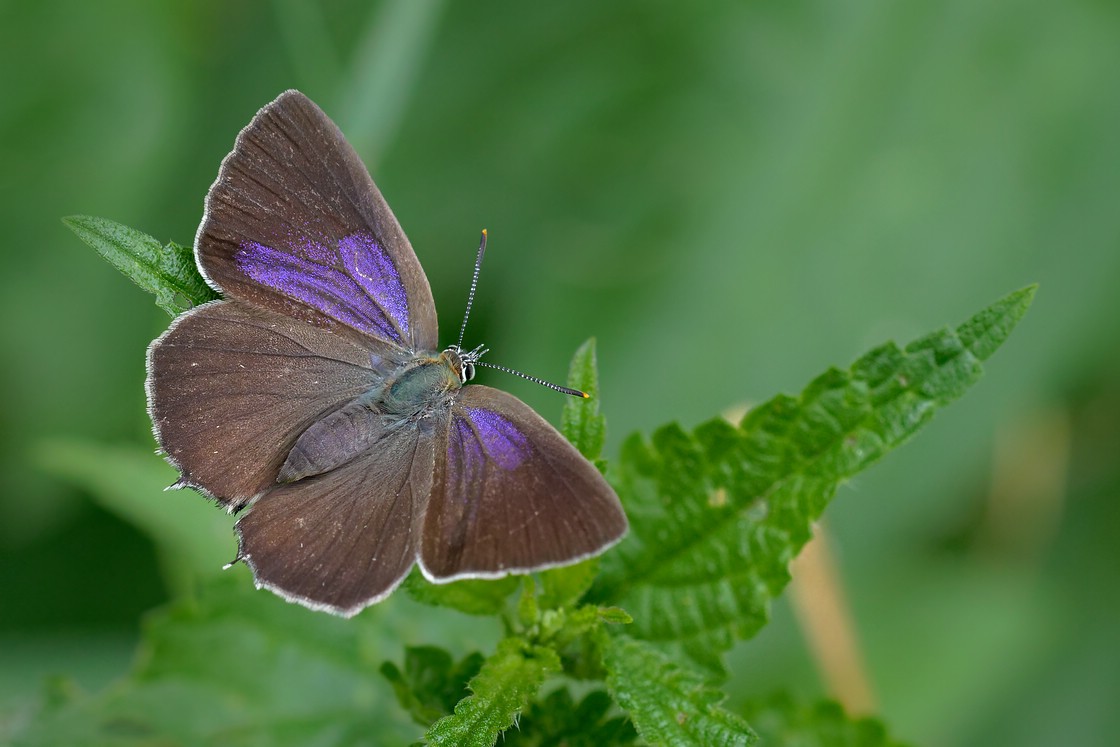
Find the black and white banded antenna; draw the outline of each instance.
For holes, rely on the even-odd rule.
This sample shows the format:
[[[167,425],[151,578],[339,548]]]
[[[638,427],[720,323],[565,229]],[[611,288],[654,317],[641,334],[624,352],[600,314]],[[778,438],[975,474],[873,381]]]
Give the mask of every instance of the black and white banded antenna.
[[[463,353],[462,347],[465,331],[473,303],[487,242],[487,230],[483,228],[475,264],[466,307],[457,344],[453,348],[461,357],[464,364],[471,366],[479,366],[502,371],[522,378],[561,393],[586,399],[591,398],[588,394],[579,390],[551,383],[543,379],[500,365],[483,362],[479,360],[488,350],[485,346],[480,346],[469,352]]]
[[[461,351],[466,327],[472,307],[487,242],[487,230],[484,228],[481,233],[481,238],[475,264],[466,307],[460,330],[458,341],[455,347],[457,351]]]

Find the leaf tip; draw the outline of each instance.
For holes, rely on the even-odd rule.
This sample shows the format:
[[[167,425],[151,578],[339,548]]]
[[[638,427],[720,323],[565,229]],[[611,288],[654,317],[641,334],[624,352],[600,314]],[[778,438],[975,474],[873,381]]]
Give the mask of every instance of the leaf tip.
[[[977,314],[957,328],[957,333],[966,347],[970,349],[980,360],[985,360],[1003,344],[1031,306],[1038,287],[1037,283],[1021,288],[1008,294]]]
[[[599,607],[597,611],[599,619],[608,624],[631,624],[633,620],[632,616],[622,608],[615,606]]]
[[[89,215],[75,214],[73,215],[63,216],[59,219],[64,225],[81,238],[89,229],[88,224],[91,219]]]

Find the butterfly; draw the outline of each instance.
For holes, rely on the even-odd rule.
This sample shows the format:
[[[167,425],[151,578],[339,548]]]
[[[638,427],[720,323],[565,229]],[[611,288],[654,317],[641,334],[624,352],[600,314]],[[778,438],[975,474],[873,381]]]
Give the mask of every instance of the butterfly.
[[[348,617],[387,597],[417,563],[426,578],[439,584],[465,578],[493,578],[573,563],[601,552],[624,536],[628,524],[619,500],[600,472],[540,416],[513,395],[470,382],[485,349],[438,348],[436,311],[429,284],[412,247],[362,162],[336,125],[308,97],[292,89],[261,109],[238,137],[209,192],[193,249],[198,269],[222,298],[182,313],[148,349],[146,389],[154,433],[164,455],[182,475],[174,487],[193,487],[233,513],[246,509],[236,524],[238,559],[251,568],[256,584],[294,603]]]

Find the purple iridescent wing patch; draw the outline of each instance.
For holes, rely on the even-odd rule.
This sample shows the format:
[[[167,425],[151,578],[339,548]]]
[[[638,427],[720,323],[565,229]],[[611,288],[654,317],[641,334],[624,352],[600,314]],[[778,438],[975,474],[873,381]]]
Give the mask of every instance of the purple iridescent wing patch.
[[[235,261],[240,270],[255,281],[277,291],[285,297],[308,306],[333,319],[370,334],[406,346],[409,339],[408,298],[400,274],[388,254],[367,233],[356,233],[343,237],[335,248],[308,241],[295,253],[280,251],[256,242],[245,242],[235,254]]]
[[[477,507],[488,467],[492,465],[503,471],[515,470],[531,456],[531,446],[526,436],[509,420],[490,410],[479,408],[466,408],[453,418],[446,449],[448,469],[448,479],[455,482],[453,493],[465,504]]]
[[[474,426],[474,436],[488,459],[502,469],[507,471],[516,469],[531,455],[531,447],[527,438],[516,426],[503,416],[491,410],[480,408],[465,408],[468,418]],[[465,421],[460,419],[456,421],[462,441],[467,441],[466,431],[470,430]]]

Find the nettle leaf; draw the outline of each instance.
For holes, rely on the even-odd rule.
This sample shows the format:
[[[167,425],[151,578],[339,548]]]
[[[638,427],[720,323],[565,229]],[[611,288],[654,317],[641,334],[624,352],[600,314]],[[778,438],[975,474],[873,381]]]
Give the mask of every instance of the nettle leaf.
[[[848,716],[840,705],[833,701],[820,701],[809,704],[796,703],[787,695],[781,694],[763,700],[750,702],[741,710],[760,736],[762,744],[785,745],[797,745],[801,747],[904,747],[904,743],[892,739],[880,721],[870,718],[853,718]]]
[[[156,304],[173,316],[193,307],[219,297],[204,281],[196,266],[192,249],[171,242],[164,246],[154,238],[140,231],[106,219],[79,215],[64,218],[63,222],[80,238],[138,286],[156,296]]]
[[[648,742],[676,747],[704,747],[708,745],[743,746],[753,743],[757,738],[742,718],[721,708],[719,704],[725,697],[721,692],[707,686],[703,677],[680,666],[650,644],[621,635],[602,637],[603,663],[607,670],[607,684],[615,700],[628,712],[642,738]]]
[[[565,402],[561,422],[561,432],[585,457],[603,468],[604,462],[600,459],[605,439],[605,417],[600,414],[598,376],[595,338],[590,338],[578,348],[570,364],[567,386],[583,391],[589,397],[585,399],[571,397]]]
[[[548,676],[561,670],[559,656],[550,648],[533,644],[518,635],[502,639],[494,654],[487,658],[480,671],[468,684],[472,694],[458,703],[453,714],[437,721],[424,736],[430,744],[463,746],[492,747],[500,733],[515,723],[517,717],[527,706]]]
[[[636,435],[626,441],[613,476],[631,522],[630,535],[602,560],[602,573],[588,596],[591,600],[623,606],[635,619],[626,632],[636,637],[662,643],[717,675],[722,667],[720,654],[737,638],[748,638],[767,622],[769,603],[789,582],[788,563],[811,536],[811,528],[840,484],[910,438],[938,409],[961,396],[981,376],[981,361],[999,347],[1029,307],[1036,288],[1030,287],[1008,295],[955,330],[947,329],[916,340],[904,349],[888,343],[866,354],[846,371],[832,369],[813,381],[799,397],[779,396],[751,411],[737,428],[723,420],[710,421],[689,432],[673,424],[660,429],[648,441]]]
[[[479,673],[485,658],[478,652],[471,653],[456,664],[449,653],[437,647],[406,647],[403,672],[393,662],[385,661],[379,670],[390,682],[401,706],[422,726],[427,727],[437,720],[452,713],[455,704],[467,694],[467,682]]]

